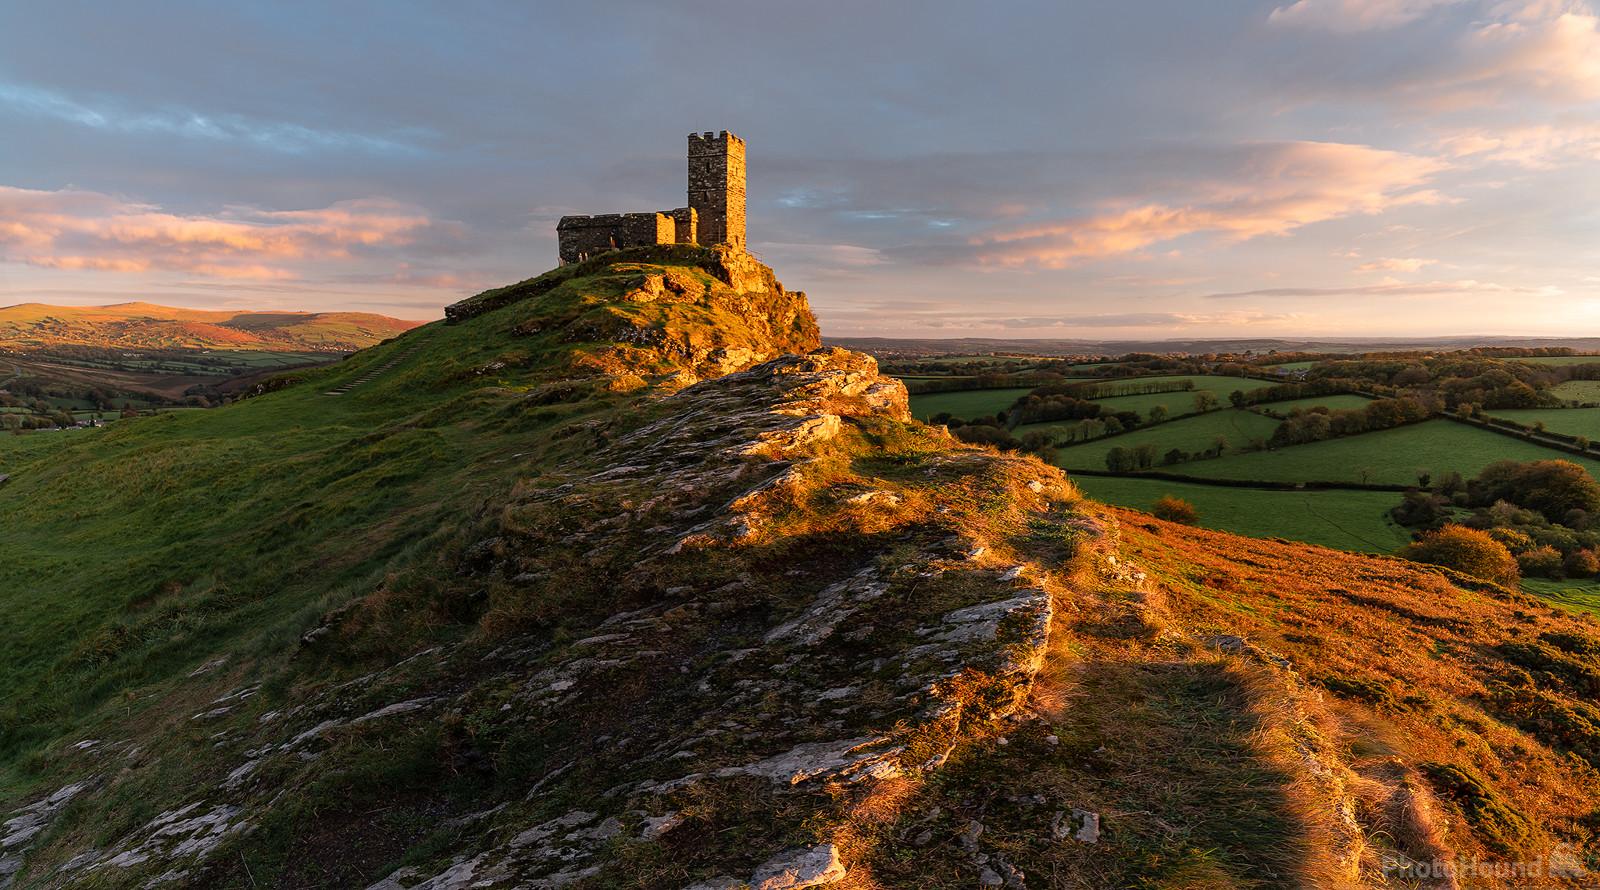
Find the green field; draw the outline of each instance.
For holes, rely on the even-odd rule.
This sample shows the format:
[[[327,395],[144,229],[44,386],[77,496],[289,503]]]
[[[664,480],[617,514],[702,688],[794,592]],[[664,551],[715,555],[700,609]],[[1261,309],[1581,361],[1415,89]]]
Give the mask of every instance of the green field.
[[[1113,412],[1132,411],[1146,417],[1150,410],[1158,405],[1165,405],[1171,415],[1187,414],[1195,410],[1195,394],[1203,391],[1212,393],[1221,403],[1226,404],[1229,394],[1236,390],[1249,391],[1273,385],[1268,381],[1213,375],[1187,375],[1140,378],[1109,379],[1105,381],[1107,385],[1158,383],[1168,384],[1191,380],[1196,388],[1192,391],[1181,391],[1108,397],[1094,400]]]
[[[1406,485],[1416,483],[1419,469],[1436,475],[1453,469],[1470,478],[1492,461],[1557,459],[1575,461],[1600,476],[1600,462],[1455,422],[1439,419],[1389,430],[1289,447],[1272,451],[1236,454],[1215,460],[1195,461],[1182,465],[1182,473],[1201,477],[1274,481],[1342,481]]]
[[[1600,442],[1600,408],[1557,409],[1498,409],[1491,412],[1492,416],[1531,426],[1536,423],[1543,423],[1549,431],[1576,436],[1584,436]]]
[[[1218,436],[1226,437],[1230,445],[1235,448],[1245,445],[1253,437],[1268,438],[1280,422],[1252,412],[1230,408],[1165,423],[1064,448],[1057,452],[1056,463],[1064,467],[1105,470],[1105,457],[1110,450],[1117,447],[1132,448],[1145,444],[1154,444],[1158,450],[1158,456],[1173,448],[1194,452],[1210,448]],[[1020,425],[1012,432],[1019,437],[1028,431],[1051,424]],[[1185,468],[1195,464],[1183,464],[1175,472],[1190,472]]]
[[[1275,369],[1283,369],[1291,371],[1300,370],[1307,370],[1321,363],[1314,360],[1309,361],[1297,361],[1271,364],[1262,366],[1263,367]]]
[[[936,414],[947,412],[953,416],[964,420],[991,415],[1008,408],[1020,397],[1032,391],[1033,387],[1012,387],[999,389],[977,390],[911,395],[910,405],[915,418],[926,420]]]
[[[1259,407],[1286,415],[1296,408],[1307,409],[1319,406],[1337,410],[1344,409],[1360,409],[1370,404],[1371,400],[1363,396],[1351,394],[1332,394],[1263,404]]]
[[[1593,579],[1583,580],[1568,580],[1524,579],[1523,586],[1526,590],[1552,602],[1600,616],[1600,583]]]
[[[1600,363],[1600,355],[1577,355],[1573,356],[1546,356],[1517,358],[1511,360],[1521,363],[1561,367],[1585,364],[1593,364]]]
[[[1408,542],[1410,534],[1387,518],[1387,512],[1399,502],[1400,495],[1386,492],[1342,491],[1275,491],[1233,488],[1138,478],[1077,476],[1073,481],[1090,497],[1108,503],[1147,511],[1158,498],[1171,494],[1196,505],[1202,526],[1254,537],[1276,537],[1356,552],[1391,553]]]
[[[1550,394],[1561,399],[1585,403],[1600,402],[1600,381],[1594,380],[1575,380],[1560,384],[1550,390]]]

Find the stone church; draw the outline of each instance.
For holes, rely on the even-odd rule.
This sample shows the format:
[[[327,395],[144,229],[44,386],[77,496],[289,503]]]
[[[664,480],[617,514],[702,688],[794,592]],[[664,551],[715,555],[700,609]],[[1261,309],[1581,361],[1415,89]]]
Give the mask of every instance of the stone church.
[[[689,134],[687,157],[687,206],[665,211],[563,217],[558,223],[559,259],[562,265],[579,262],[606,251],[629,247],[676,243],[710,245],[724,244],[743,250],[746,244],[745,207],[745,142],[731,132]]]

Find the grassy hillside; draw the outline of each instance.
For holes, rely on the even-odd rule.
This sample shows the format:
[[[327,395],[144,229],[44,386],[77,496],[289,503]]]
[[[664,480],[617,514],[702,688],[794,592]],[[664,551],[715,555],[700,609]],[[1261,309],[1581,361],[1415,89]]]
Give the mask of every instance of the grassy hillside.
[[[66,346],[80,346],[126,349],[204,349],[309,352],[347,352],[367,347],[421,324],[369,313],[246,312],[196,310],[132,302],[99,307],[69,307],[29,303],[0,308],[0,349],[45,350]]]
[[[0,490],[0,604],[7,612],[0,667],[0,871],[22,887],[566,887],[580,890],[750,886],[799,870],[816,886],[936,890],[1003,885],[1121,888],[1408,887],[1386,865],[1461,858],[1521,862],[1567,850],[1589,862],[1600,849],[1600,715],[1589,701],[1600,666],[1600,626],[1529,597],[1410,564],[1169,525],[1086,501],[1057,467],[965,444],[912,420],[904,388],[862,354],[822,349],[806,302],[741,253],[674,246],[614,253],[457,304],[449,317],[328,367],[298,372],[229,407],[149,418],[4,449],[14,478]]]
[[[741,312],[712,300],[629,302],[635,285],[657,267],[705,290],[726,289],[687,254],[675,265],[606,265],[564,270],[523,286],[530,291],[552,280],[560,285],[534,299],[514,300],[491,321],[429,325],[337,365],[298,374],[295,385],[227,407],[123,421],[102,430],[43,432],[4,439],[0,459],[11,480],[0,492],[8,520],[0,531],[0,583],[6,610],[44,619],[12,624],[0,660],[0,788],[16,787],[20,756],[130,689],[170,679],[205,653],[226,650],[265,652],[283,648],[329,607],[377,587],[394,567],[424,560],[459,535],[490,493],[504,491],[518,472],[583,451],[585,438],[558,436],[569,424],[618,412],[643,380],[598,375],[624,357],[641,372],[693,374],[712,346],[657,348],[622,331],[693,327],[779,352],[815,344],[808,316],[789,329],[756,334]],[[386,372],[338,397],[325,394],[385,366]],[[760,356],[746,345],[742,365]]]

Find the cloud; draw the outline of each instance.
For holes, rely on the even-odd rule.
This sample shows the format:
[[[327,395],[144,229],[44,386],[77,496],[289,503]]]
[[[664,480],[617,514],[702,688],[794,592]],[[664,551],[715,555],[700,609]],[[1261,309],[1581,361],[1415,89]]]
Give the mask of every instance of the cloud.
[[[265,121],[235,114],[214,115],[186,109],[136,110],[108,102],[83,102],[54,91],[16,84],[0,83],[0,105],[26,113],[55,119],[102,131],[164,134],[207,141],[245,143],[273,151],[295,154],[321,149],[348,150],[367,153],[414,155],[421,149],[409,142],[366,134],[313,128],[289,122]]]
[[[1475,293],[1553,295],[1553,289],[1519,286],[1510,286],[1468,279],[1452,281],[1437,281],[1421,283],[1395,283],[1326,287],[1291,287],[1259,289],[1244,291],[1205,294],[1204,299],[1233,299],[1266,297],[1279,298],[1351,296],[1433,296]]]
[[[1378,271],[1389,272],[1416,272],[1427,266],[1437,264],[1437,260],[1418,258],[1383,258],[1358,265],[1355,271],[1372,272]]]
[[[1497,19],[1479,25],[1463,42],[1461,66],[1433,85],[1454,101],[1467,102],[1482,98],[1502,98],[1514,94],[1536,95],[1555,100],[1586,102],[1600,99],[1600,18],[1584,3],[1557,3],[1535,0],[1498,5]]]
[[[942,313],[910,317],[907,321],[917,327],[942,330],[953,329],[967,330],[986,329],[1024,330],[1104,328],[1161,328],[1199,326],[1247,327],[1276,324],[1296,319],[1295,315],[1287,314],[1240,311],[1216,313],[1146,312],[1025,316],[994,316]]]
[[[1498,129],[1482,128],[1457,131],[1439,141],[1439,149],[1452,157],[1504,163],[1536,170],[1547,170],[1587,161],[1600,160],[1600,124],[1585,121],[1577,122],[1521,126]]]
[[[1260,144],[1246,147],[1243,162],[1227,175],[1185,185],[1189,200],[1183,203],[1149,203],[1077,217],[993,230],[971,239],[965,252],[972,261],[986,265],[1062,268],[1084,261],[1134,253],[1152,245],[1195,234],[1212,234],[1232,243],[1270,235],[1283,236],[1309,224],[1359,214],[1378,214],[1395,207],[1446,200],[1436,192],[1422,188],[1447,165],[1434,159],[1355,144],[1296,142]]]
[[[267,280],[291,278],[311,265],[354,261],[399,249],[458,242],[463,234],[460,224],[432,220],[422,209],[383,199],[344,200],[319,209],[276,211],[236,206],[210,216],[173,214],[152,205],[128,202],[105,194],[78,190],[48,191],[0,187],[0,259],[63,270],[134,272],[173,270],[210,278]]]
[[[1276,8],[1269,14],[1268,20],[1272,25],[1320,29],[1343,32],[1353,32],[1390,29],[1405,25],[1423,17],[1436,8],[1456,3],[1462,0],[1298,0],[1290,5]]]

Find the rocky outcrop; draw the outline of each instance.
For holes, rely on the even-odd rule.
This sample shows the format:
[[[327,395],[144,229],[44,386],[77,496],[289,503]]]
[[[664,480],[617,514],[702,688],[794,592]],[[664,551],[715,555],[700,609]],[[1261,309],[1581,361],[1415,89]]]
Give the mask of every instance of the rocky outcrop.
[[[345,740],[439,724],[516,740],[480,754],[506,789],[480,810],[451,817],[470,827],[427,860],[375,879],[374,889],[605,886],[657,858],[652,886],[821,887],[841,880],[851,867],[844,832],[852,804],[886,783],[924,782],[966,739],[1016,715],[1042,659],[1055,605],[1046,571],[1003,558],[1005,533],[993,520],[1059,522],[1071,517],[1071,490],[1059,474],[1030,461],[972,449],[911,423],[905,388],[861,353],[823,348],[754,365],[640,404],[633,414],[594,431],[599,445],[579,460],[533,477],[502,506],[499,527],[460,556],[459,584],[490,590],[490,618],[513,631],[433,648],[284,709],[265,709],[254,686],[229,691],[196,708],[193,722],[231,725],[214,743],[228,758],[209,791],[173,799],[153,821],[48,873],[58,884],[209,886],[237,867],[238,850],[343,763]],[[855,469],[880,457],[889,431],[912,445],[918,470],[881,477]],[[925,507],[951,488],[982,488],[1007,502],[1001,511]],[[566,627],[560,642],[516,614],[521,603],[550,603]],[[336,645],[337,618],[306,636],[307,648]],[[643,291],[665,301],[675,286],[647,272]],[[706,842],[738,824],[739,843]],[[514,749],[518,774],[502,763]]]

